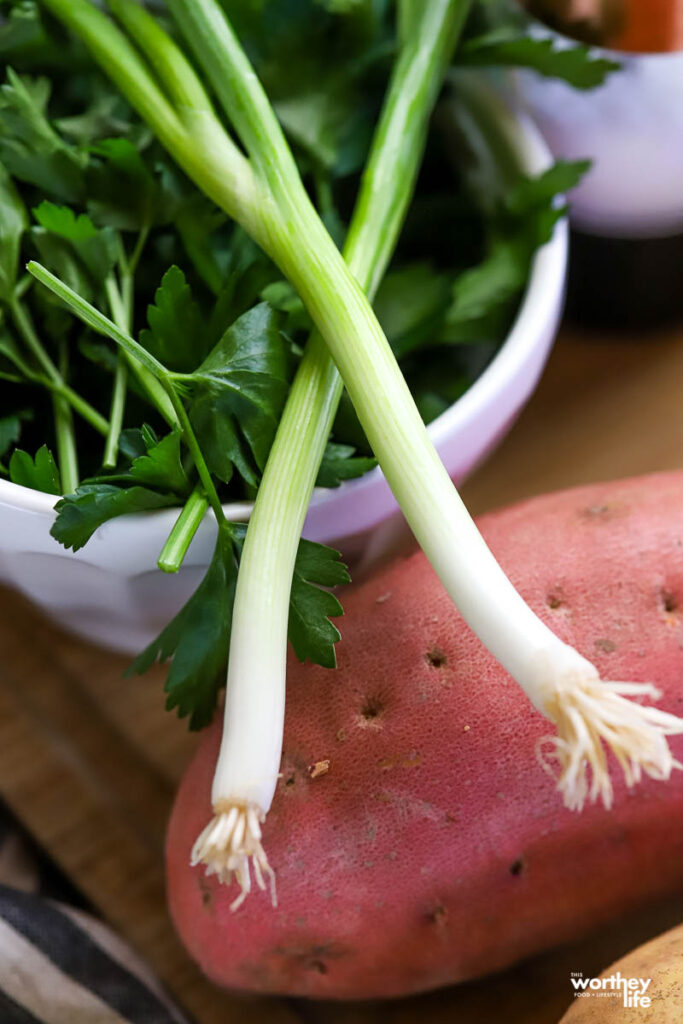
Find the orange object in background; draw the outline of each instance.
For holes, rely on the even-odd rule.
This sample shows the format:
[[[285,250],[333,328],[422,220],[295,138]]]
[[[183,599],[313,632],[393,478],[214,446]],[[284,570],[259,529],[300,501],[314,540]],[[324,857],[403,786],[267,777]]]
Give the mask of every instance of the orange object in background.
[[[618,51],[638,53],[659,53],[683,50],[683,0],[529,0],[525,5],[532,14],[553,28],[576,39]]]
[[[610,44],[616,49],[629,52],[661,52],[683,50],[683,0],[627,0],[624,4],[626,11],[623,30]]]

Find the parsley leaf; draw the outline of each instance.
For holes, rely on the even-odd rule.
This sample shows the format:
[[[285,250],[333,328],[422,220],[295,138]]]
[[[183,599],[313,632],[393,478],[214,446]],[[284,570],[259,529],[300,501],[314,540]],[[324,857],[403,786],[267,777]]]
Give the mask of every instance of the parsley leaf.
[[[266,303],[261,303],[237,318],[187,382],[193,392],[188,412],[210,471],[224,482],[229,482],[235,466],[247,483],[256,485],[267,458],[288,389],[289,350],[280,332],[278,314]]]
[[[44,201],[33,212],[38,223],[47,230],[52,232],[63,238],[76,242],[84,242],[96,237],[98,233],[94,225],[88,216],[84,214],[76,215],[69,207],[56,205],[48,201]]]
[[[330,592],[321,588],[339,585],[350,582],[350,576],[338,552],[324,545],[301,539],[299,544],[292,583],[288,629],[289,638],[296,655],[302,661],[308,659],[324,667],[336,668],[335,644],[340,638],[340,633],[329,619],[343,614],[343,609],[338,599]]]
[[[165,686],[167,709],[177,708],[180,717],[189,716],[190,729],[202,729],[213,717],[219,693],[225,682],[238,562],[246,526],[231,524],[228,529],[219,530],[214,554],[205,576],[185,605],[159,635],[129,666],[125,675],[144,674],[156,661],[163,663],[171,659]],[[336,665],[334,645],[339,639],[339,633],[328,618],[342,614],[341,605],[334,595],[320,588],[334,586],[350,581],[346,568],[339,560],[339,554],[323,545],[301,540],[298,551],[290,605],[289,636],[296,653],[301,660],[309,659],[327,667]]]
[[[200,729],[209,724],[212,719],[220,689],[224,686],[237,570],[233,540],[226,530],[219,530],[215,550],[207,572],[197,589],[184,606],[153,642],[136,658],[126,671],[126,675],[143,674],[157,661],[162,663],[172,658],[165,684],[167,709],[177,708],[180,717],[189,716],[190,729]]]
[[[40,227],[32,231],[32,237],[43,260],[55,270],[64,281],[85,297],[92,293],[92,289],[102,283],[113,268],[117,259],[116,235],[110,227],[98,229],[87,214],[82,213],[77,216],[71,208],[54,204],[45,200],[32,212]]]
[[[139,134],[140,126],[130,124],[130,112],[121,97],[110,90],[107,83],[96,78],[88,83],[87,104],[77,113],[55,118],[53,123],[57,130],[70,141],[83,147],[93,146],[100,140],[115,136],[124,136],[134,133]],[[118,196],[121,202],[129,201],[130,197],[126,194]],[[92,169],[88,166],[88,178]],[[92,183],[88,180],[88,192]]]
[[[4,458],[12,446],[16,445],[20,438],[22,422],[32,418],[32,411],[29,409],[11,415],[0,418],[0,459]],[[7,472],[1,464],[0,468],[3,472]]]
[[[33,458],[26,452],[20,449],[15,449],[9,463],[9,474],[12,482],[38,491],[57,495],[61,493],[61,485],[59,473],[53,456],[47,446],[43,445]]]
[[[151,428],[145,427],[140,431],[127,430],[122,435],[124,453],[133,459],[127,472],[92,478],[81,485],[74,493],[63,498],[56,506],[57,518],[51,531],[53,537],[65,546],[77,550],[85,545],[99,527],[110,519],[124,514],[175,505],[190,492],[191,484],[181,460],[181,438],[179,430],[174,430],[159,440]]]
[[[270,302],[267,292],[272,283],[280,278],[280,273],[271,260],[262,253],[240,229],[233,232],[223,281],[217,292],[217,300],[209,321],[209,335],[215,344],[229,326],[251,308],[260,298]]]
[[[98,482],[80,485],[74,493],[61,499],[56,505],[57,518],[50,531],[51,535],[65,547],[77,551],[87,543],[97,529],[109,520],[121,515],[176,505],[178,496],[170,493],[160,493],[141,486],[122,488],[115,485]]]
[[[560,46],[551,38],[543,38],[513,33],[503,30],[495,30],[465,42],[458,51],[458,63],[463,66],[510,66],[528,68],[544,76],[561,79],[576,88],[588,90],[602,84],[609,73],[620,69],[621,65],[613,60],[595,56],[589,47],[583,45]]]
[[[174,221],[187,255],[190,259],[196,271],[213,294],[218,296],[232,275],[227,274],[227,257],[217,246],[216,232],[225,225],[227,217],[202,196],[194,194],[181,201],[175,213]]]
[[[20,53],[46,41],[36,4],[30,0],[21,0],[17,3],[12,3],[9,13],[5,16],[0,24],[0,56],[4,57],[8,54]]]
[[[197,367],[205,353],[205,332],[201,313],[182,270],[176,266],[172,266],[165,273],[155,295],[155,303],[149,306],[147,312],[149,327],[141,332],[140,343],[169,369],[180,372],[191,372]]]
[[[163,172],[164,164],[153,172],[140,154],[139,148],[129,137],[103,138],[90,147],[90,153],[95,158],[89,165],[87,178],[88,188],[88,209],[97,222],[125,231],[135,231],[155,225],[167,223],[175,214],[179,199]]]
[[[556,202],[557,193],[574,187],[590,165],[588,161],[564,162],[560,161],[535,178],[519,175],[505,193],[491,221],[488,250],[480,263],[466,269],[457,276],[453,284],[452,302],[446,313],[444,324],[439,336],[442,341],[453,343],[490,339],[499,335],[528,277],[532,259],[537,248],[549,240],[557,222],[566,212],[566,208]]]
[[[556,220],[567,212],[555,202],[557,195],[568,192],[578,184],[591,165],[591,160],[567,161],[559,160],[537,177],[520,176],[508,192],[504,199],[505,208],[510,214],[518,216],[532,215],[540,209],[552,208],[557,213]],[[541,243],[548,240],[549,234],[545,231],[540,238]]]
[[[137,482],[149,487],[173,491],[180,495],[185,495],[189,492],[191,485],[181,461],[181,436],[179,430],[174,430],[159,441],[153,438],[147,446],[147,452],[134,459],[130,468],[130,477]]]
[[[275,101],[274,109],[290,139],[318,164],[338,175],[348,174],[360,165],[369,146],[372,122],[368,114],[368,98],[356,89],[349,75],[329,71],[315,89],[308,88]]]
[[[4,458],[10,447],[18,442],[20,434],[20,421],[18,416],[8,416],[0,419],[0,459]]]
[[[150,435],[137,428],[129,428],[122,431],[119,438],[119,453],[131,462],[139,457],[146,455],[150,446],[150,440],[156,444],[156,436],[152,439]]]
[[[326,446],[317,477],[316,486],[336,489],[343,481],[358,477],[377,466],[377,462],[374,458],[362,457],[353,457],[356,449],[349,445],[335,443],[330,441]]]
[[[452,274],[440,272],[427,261],[407,264],[389,271],[380,286],[374,304],[375,311],[397,357],[402,358],[415,349],[432,342],[449,304],[452,281]]]
[[[441,337],[450,342],[459,342],[477,339],[481,333],[476,322],[500,310],[511,299],[515,297],[525,281],[527,268],[526,247],[522,240],[514,238],[493,238],[487,254],[480,263],[464,271],[455,278],[452,292],[453,298],[445,319],[446,330],[441,332]]]
[[[261,297],[275,309],[285,315],[284,328],[287,333],[295,333],[299,331],[311,332],[313,324],[305,307],[297,292],[288,281],[280,279],[269,282],[262,290]]]
[[[50,94],[50,82],[44,78],[33,79],[17,74],[9,67],[7,73],[8,82],[0,88],[0,159],[10,174],[22,181],[28,182],[68,202],[76,201],[84,192],[84,172],[87,156],[64,142],[50,124],[46,115],[46,109]]]

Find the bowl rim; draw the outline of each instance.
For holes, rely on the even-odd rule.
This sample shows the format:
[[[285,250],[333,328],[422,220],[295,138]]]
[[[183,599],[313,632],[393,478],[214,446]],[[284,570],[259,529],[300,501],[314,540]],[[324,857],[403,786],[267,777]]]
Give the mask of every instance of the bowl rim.
[[[568,258],[569,234],[567,217],[563,217],[556,225],[552,238],[537,251],[533,259],[527,284],[511,328],[491,362],[461,397],[427,426],[428,435],[436,447],[455,430],[464,427],[488,401],[504,387],[506,381],[538,343],[537,331],[528,328],[541,317],[544,321],[556,295],[563,292]],[[524,174],[539,174],[552,163],[552,155],[538,128],[528,114],[483,78],[475,82],[473,73],[468,72],[474,87],[494,112],[499,126],[518,159]],[[53,518],[55,505],[60,496],[34,490],[0,478],[0,506]],[[340,500],[384,482],[384,474],[379,465],[358,478],[346,481],[336,488],[315,488],[308,509],[320,511]],[[179,515],[179,505],[168,508],[129,514],[124,518],[131,524],[136,520],[153,521],[168,532]],[[228,521],[249,521],[254,502],[230,502],[222,506]]]

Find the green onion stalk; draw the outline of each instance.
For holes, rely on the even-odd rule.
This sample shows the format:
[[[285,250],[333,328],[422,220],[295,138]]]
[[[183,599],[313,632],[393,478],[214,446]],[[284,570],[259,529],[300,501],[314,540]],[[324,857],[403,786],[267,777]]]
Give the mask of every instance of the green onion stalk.
[[[228,854],[221,871],[225,875],[235,867],[243,889],[237,903],[248,890],[249,873],[239,849],[224,843],[222,836],[224,814],[230,814],[237,801],[243,808],[256,807],[260,818],[270,807],[278,775],[283,729],[288,615],[291,582],[298,545],[312,491],[343,388],[343,382],[320,334],[315,331],[309,340],[286,405],[256,497],[243,548],[234,601],[222,746],[216,770],[213,800],[216,816],[198,840],[192,858],[210,865],[222,862],[222,850]],[[469,4],[442,0],[426,2],[409,30],[407,13],[413,4],[404,0],[399,4],[400,48],[343,251],[347,266],[371,300],[390,260],[404,220],[423,155],[429,117],[447,69]],[[261,735],[266,758],[253,741],[264,715],[249,696],[260,691],[272,710],[272,735]],[[253,862],[268,871],[267,860],[262,852],[255,853]],[[233,781],[243,773],[250,784],[237,790]]]
[[[588,798],[610,805],[613,792],[603,743],[615,753],[630,786],[644,774],[665,779],[676,766],[666,736],[683,732],[683,720],[629,698],[659,695],[650,684],[602,682],[596,667],[558,637],[532,612],[499,567],[466,510],[436,452],[369,301],[391,253],[419,163],[426,117],[468,6],[465,0],[426,0],[422,5],[403,4],[402,46],[345,251],[350,267],[330,238],[308,196],[276,116],[221,7],[213,0],[169,0],[168,6],[247,154],[243,155],[221,123],[188,60],[143,8],[130,0],[111,0],[112,11],[139,49],[88,0],[43,0],[45,6],[78,34],[184,170],[202,190],[238,222],[275,261],[299,293],[319,333],[302,362],[263,481],[243,555],[233,623],[224,738],[213,787],[214,818],[197,842],[193,856],[226,882],[236,876],[241,888],[237,906],[251,888],[250,865],[261,888],[270,872],[259,829],[275,790],[282,735],[287,602],[295,547],[341,385],[322,345],[329,351],[385,475],[415,535],[465,620],[558,731],[552,742],[558,787],[568,807],[580,809]],[[402,119],[418,154],[388,147],[395,119]],[[422,66],[416,122],[409,120],[407,81],[416,84]],[[372,186],[388,180],[396,210]],[[426,56],[410,43],[414,33],[432,48]],[[365,219],[383,238],[371,238]],[[286,517],[284,533],[273,520]],[[273,629],[264,639],[263,620]]]

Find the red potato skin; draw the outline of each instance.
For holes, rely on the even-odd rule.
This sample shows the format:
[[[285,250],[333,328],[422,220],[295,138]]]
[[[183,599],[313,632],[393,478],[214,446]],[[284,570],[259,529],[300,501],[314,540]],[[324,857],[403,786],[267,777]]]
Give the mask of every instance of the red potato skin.
[[[629,793],[614,768],[616,803],[612,813],[591,804],[580,814],[566,810],[536,755],[536,743],[551,731],[548,724],[464,624],[423,555],[417,553],[346,594],[337,672],[290,661],[282,776],[264,830],[264,844],[277,876],[279,906],[273,911],[267,895],[258,891],[234,914],[228,907],[238,892],[188,865],[192,844],[210,816],[210,785],[221,733],[218,721],[207,731],[180,788],[168,831],[167,866],[169,906],[182,941],[210,978],[229,988],[325,998],[358,999],[406,995],[487,973],[547,947],[577,937],[613,917],[683,885],[683,771],[666,783],[648,780]],[[479,523],[488,543],[523,596],[557,634],[596,663],[604,679],[656,681],[663,694],[659,707],[683,715],[683,473],[676,472],[581,488],[537,498],[483,517]],[[671,747],[683,761],[683,737],[673,737]],[[329,770],[316,776],[311,766],[328,758]]]

